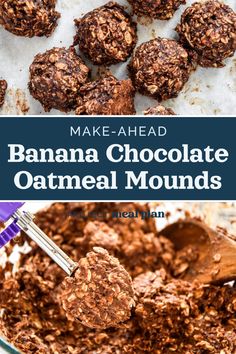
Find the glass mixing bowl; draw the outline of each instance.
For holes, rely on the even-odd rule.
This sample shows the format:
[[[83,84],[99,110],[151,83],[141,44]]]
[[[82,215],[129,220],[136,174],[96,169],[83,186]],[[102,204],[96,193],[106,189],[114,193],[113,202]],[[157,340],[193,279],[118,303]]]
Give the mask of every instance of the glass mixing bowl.
[[[5,338],[0,337],[0,353],[3,354],[19,354],[21,353],[17,350],[5,340],[3,339]]]

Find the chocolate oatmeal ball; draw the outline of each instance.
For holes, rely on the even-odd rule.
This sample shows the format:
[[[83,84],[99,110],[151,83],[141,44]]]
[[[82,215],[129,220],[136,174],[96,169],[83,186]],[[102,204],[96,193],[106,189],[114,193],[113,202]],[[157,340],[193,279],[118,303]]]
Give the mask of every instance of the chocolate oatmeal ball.
[[[76,114],[78,115],[82,114],[91,115],[135,115],[134,100],[134,96],[135,92],[134,88],[130,79],[126,80],[117,80],[114,76],[110,76],[87,84],[81,87],[79,91],[81,97],[78,98],[77,105]]]
[[[32,96],[42,104],[46,112],[50,111],[53,108],[66,112],[75,108],[77,99],[79,95],[78,91],[80,87],[88,81],[89,69],[82,60],[76,53],[74,48],[64,49],[66,48],[54,48],[45,52],[45,53],[36,55],[33,62],[30,67],[30,74],[29,89]]]
[[[228,5],[216,0],[211,0],[204,2],[196,2],[185,10],[181,18],[180,24],[176,27],[176,31],[179,33],[180,41],[187,47],[193,50],[197,56],[199,64],[204,67],[224,67],[223,60],[234,55],[236,48],[236,14]]]
[[[55,9],[56,4],[56,0],[0,0],[0,23],[5,29],[14,34],[20,36],[30,37],[37,36],[45,36],[49,37],[56,27],[57,25],[57,21],[60,15]]]
[[[124,268],[120,264],[118,259],[111,256],[105,249],[98,247],[94,247],[92,252],[88,253],[85,258],[80,259],[79,263],[79,267],[76,271],[73,277],[67,277],[62,284],[63,289],[60,297],[63,307],[66,312],[69,319],[78,319],[86,326],[92,328],[102,329],[114,326],[128,319],[131,315],[131,309],[134,305],[134,295],[131,278]]]
[[[135,14],[139,16],[143,16],[152,18],[153,19],[167,20],[171,18],[174,14],[174,13],[178,8],[181,4],[185,4],[187,0],[128,0],[132,6]]]
[[[148,109],[144,111],[144,115],[155,115],[159,116],[159,115],[163,116],[168,115],[176,115],[176,114],[171,108],[167,108],[161,105],[157,105],[157,106],[149,108]]]
[[[77,34],[75,37],[74,45],[78,44],[81,51],[96,65],[110,65],[126,61],[131,54],[135,46],[137,40],[136,29],[136,24],[132,20],[129,14],[125,12],[123,7],[114,2],[108,2],[107,4],[96,9],[88,13],[81,19],[76,19],[75,23],[77,27]]]
[[[177,41],[158,37],[158,38],[149,41],[142,44],[137,48],[129,66],[130,75],[136,89],[142,94],[152,96],[160,101],[175,97],[176,97],[181,90],[188,79],[191,71],[193,68],[189,61],[189,57],[187,52]]]
[[[7,88],[7,84],[6,80],[0,80],[0,109],[3,105],[5,100],[5,96]]]

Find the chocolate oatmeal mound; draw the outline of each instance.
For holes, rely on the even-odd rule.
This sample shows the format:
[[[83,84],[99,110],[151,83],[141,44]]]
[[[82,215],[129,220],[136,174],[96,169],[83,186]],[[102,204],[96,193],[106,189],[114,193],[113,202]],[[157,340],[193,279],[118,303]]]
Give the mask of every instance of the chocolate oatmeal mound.
[[[66,48],[55,48],[54,48],[45,52],[45,53],[36,55],[33,62],[30,67],[30,74],[29,89],[32,96],[42,104],[46,112],[50,111],[53,108],[66,112],[74,109],[79,95],[78,91],[80,87],[88,81],[89,69],[82,60],[76,53],[74,48],[64,49]]]
[[[176,30],[179,34],[180,40],[182,44],[191,49],[198,59],[199,64],[204,67],[220,67],[224,66],[223,60],[234,55],[236,48],[236,14],[228,5],[216,0],[212,0],[204,2],[196,2],[185,10],[181,18],[180,24],[176,28]]]
[[[161,105],[157,105],[157,106],[149,108],[148,109],[144,111],[144,115],[155,115],[159,116],[159,115],[163,116],[168,115],[176,115],[176,114],[171,108],[167,108]]]
[[[158,37],[158,38],[151,40],[140,45],[136,50],[129,66],[130,75],[136,89],[142,94],[151,96],[161,101],[174,97],[176,97],[181,90],[188,79],[191,71],[193,69],[189,61],[189,57],[187,52],[177,41]]]
[[[30,37],[37,36],[45,36],[49,37],[56,27],[57,25],[57,21],[60,15],[55,9],[56,4],[57,0],[0,0],[0,23],[5,29],[14,34],[20,36]]]
[[[0,80],[0,107],[2,107],[4,103],[5,99],[6,89],[7,91],[7,85],[8,87],[6,80]]]
[[[99,65],[103,64],[108,65],[115,64],[121,62],[126,61],[131,54],[135,46],[137,40],[136,29],[136,25],[132,20],[129,14],[124,11],[124,8],[115,2],[108,2],[107,4],[96,9],[88,13],[81,19],[74,20],[77,27],[77,32],[74,43],[76,45],[78,44],[80,49],[94,64]]]
[[[112,257],[105,249],[98,247],[94,247],[92,252],[87,253],[86,258],[80,259],[78,268],[73,277],[67,277],[63,283],[63,289],[60,297],[64,308],[69,318],[75,318],[80,320],[82,324],[91,328],[96,328],[100,329],[114,326],[128,319],[131,315],[131,309],[134,305],[132,283],[130,276],[116,258]]]
[[[178,9],[181,4],[185,4],[187,0],[129,0],[129,1],[133,8],[135,14],[139,16],[143,16],[152,18],[153,19],[167,20],[171,18],[174,14],[174,12]]]
[[[182,280],[170,279],[163,269],[154,273],[149,272],[141,275],[134,279],[134,289],[138,302],[135,311],[140,326],[145,330],[149,332],[150,338],[160,341],[156,348],[162,348],[164,354],[169,352],[198,354],[209,353],[225,353],[230,354],[235,352],[236,348],[235,317],[232,322],[236,310],[232,308],[236,305],[236,294],[234,289],[228,286],[220,287],[195,283],[190,283]],[[233,317],[229,314],[234,313]]]
[[[135,115],[134,101],[134,97],[135,91],[133,87],[132,83],[130,79],[126,80],[117,80],[114,76],[110,76],[87,84],[81,87],[79,91],[81,97],[79,97],[77,101],[77,105],[76,114],[78,115],[82,114],[91,115]]]

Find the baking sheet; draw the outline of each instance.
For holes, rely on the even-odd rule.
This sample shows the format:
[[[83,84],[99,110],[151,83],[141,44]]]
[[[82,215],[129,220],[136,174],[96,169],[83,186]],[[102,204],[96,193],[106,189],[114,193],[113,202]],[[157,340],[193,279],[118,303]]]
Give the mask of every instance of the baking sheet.
[[[58,22],[58,26],[53,34],[50,38],[42,37],[27,38],[15,36],[0,27],[0,78],[6,79],[8,83],[8,89],[5,103],[0,112],[1,115],[19,115],[23,114],[34,115],[63,115],[57,110],[53,110],[49,113],[45,113],[40,103],[33,99],[30,95],[27,88],[28,78],[28,69],[34,57],[37,53],[46,51],[54,46],[63,46],[67,47],[72,44],[75,31],[73,20],[80,17],[89,11],[108,2],[103,0],[58,0],[57,10],[61,13],[61,17]],[[226,67],[219,69],[207,69],[198,67],[191,77],[178,97],[164,102],[167,107],[171,107],[177,114],[194,116],[197,115],[231,115],[236,116],[236,59],[235,56],[226,60]],[[146,19],[138,20],[138,45],[157,36],[173,38],[177,38],[174,28],[179,21],[181,14],[186,7],[192,4],[196,0],[187,0],[186,6],[181,6],[172,19],[168,21],[155,21],[151,22]],[[144,109],[156,104],[157,100],[151,99],[136,93],[135,99],[137,114],[142,114]],[[114,75],[119,78],[123,78],[127,77],[127,63],[112,66],[111,70]],[[235,0],[225,0],[224,2],[236,11],[236,4]],[[117,0],[122,5],[126,5],[129,12],[131,10],[126,0]],[[90,62],[86,60],[87,66],[92,66]],[[92,76],[96,77],[95,69]]]

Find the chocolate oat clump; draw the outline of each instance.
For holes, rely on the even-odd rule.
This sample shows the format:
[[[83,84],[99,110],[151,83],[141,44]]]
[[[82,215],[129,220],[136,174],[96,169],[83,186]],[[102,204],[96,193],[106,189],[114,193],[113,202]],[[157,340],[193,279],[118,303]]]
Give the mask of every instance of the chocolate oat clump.
[[[176,27],[176,31],[179,33],[180,41],[196,55],[199,64],[204,67],[224,67],[223,60],[234,55],[236,48],[236,14],[228,5],[216,0],[211,0],[204,2],[196,2],[185,10],[181,18],[180,24]]]
[[[176,114],[171,108],[167,108],[161,105],[157,105],[157,106],[149,108],[148,109],[144,111],[144,115],[155,115],[159,116],[159,115],[163,116],[168,115],[176,115]]]
[[[177,41],[158,37],[158,38],[149,41],[142,44],[137,48],[129,66],[130,75],[136,89],[142,94],[151,96],[161,101],[177,96],[189,78],[190,73],[193,68],[189,61],[189,57],[187,52]]]
[[[131,278],[124,268],[120,264],[118,259],[111,256],[105,249],[98,247],[94,247],[92,252],[88,253],[85,258],[80,259],[79,263],[79,267],[76,271],[73,277],[67,277],[63,283],[63,290],[61,296],[62,305],[69,317],[75,318],[80,320],[82,324],[91,328],[96,328],[100,329],[114,326],[128,319],[131,315],[131,309],[134,305],[132,283]]]
[[[75,37],[74,45],[78,44],[81,51],[96,65],[109,65],[121,62],[126,61],[131,54],[135,46],[137,40],[136,29],[136,25],[132,20],[129,14],[125,12],[123,7],[114,2],[108,2],[107,4],[96,9],[86,14],[83,18],[74,20],[77,27],[77,34]]]
[[[229,326],[225,326],[224,319],[225,314],[229,311],[235,314],[234,304],[236,304],[235,290],[227,285],[221,288],[210,285],[206,285],[195,283],[191,283],[178,279],[170,279],[162,268],[154,273],[150,272],[145,273],[134,279],[134,287],[137,304],[135,311],[140,326],[145,330],[149,332],[151,338],[158,340],[163,344],[156,345],[156,349],[162,348],[166,354],[173,351],[179,353],[225,353],[229,354],[235,351],[235,331],[228,321]],[[197,352],[193,348],[198,348]]]
[[[134,88],[130,79],[126,80],[117,80],[114,76],[109,76],[102,79],[100,79],[82,86],[80,90],[79,89],[80,96],[77,101],[77,105],[76,114],[78,115],[82,114],[91,115],[135,115],[134,100],[134,96],[135,92]]]
[[[109,251],[110,254],[115,252],[115,250],[119,249],[120,244],[119,235],[115,232],[113,228],[109,227],[106,223],[98,221],[89,221],[85,227],[84,230],[84,236],[81,240],[81,245],[83,248],[84,246],[87,251],[94,249],[92,248],[98,246],[104,248]]]
[[[139,16],[143,16],[152,18],[153,19],[167,20],[171,18],[174,14],[174,12],[178,9],[181,4],[185,4],[187,0],[129,0],[133,8],[135,14]]]
[[[30,67],[30,74],[29,89],[32,96],[42,104],[46,112],[51,110],[53,108],[66,112],[75,108],[77,99],[79,95],[78,91],[80,87],[88,81],[89,69],[82,60],[76,53],[74,48],[64,49],[66,48],[54,48],[45,52],[45,53],[36,55],[33,62]]]
[[[6,80],[0,80],[0,107],[2,107],[4,103],[5,99],[5,96],[7,88],[7,84]]]
[[[57,0],[0,0],[0,23],[5,29],[14,34],[20,36],[30,37],[37,36],[45,36],[49,37],[56,27],[57,25],[57,21],[60,15],[55,9],[56,4]]]

